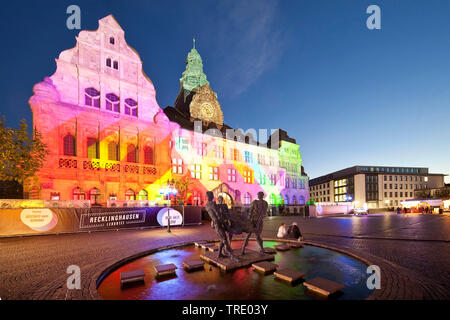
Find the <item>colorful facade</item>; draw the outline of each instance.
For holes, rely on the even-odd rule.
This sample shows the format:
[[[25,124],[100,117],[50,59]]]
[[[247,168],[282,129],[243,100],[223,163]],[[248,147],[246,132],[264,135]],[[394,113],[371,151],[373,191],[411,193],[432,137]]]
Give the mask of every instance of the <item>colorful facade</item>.
[[[299,146],[283,130],[274,131],[266,145],[257,144],[251,135],[241,135],[223,122],[224,118],[216,93],[210,87],[203,70],[202,58],[194,47],[188,55],[185,69],[180,80],[180,92],[173,107],[168,107],[162,110],[157,103],[155,89],[149,78],[143,73],[141,57],[125,42],[124,31],[111,15],[99,20],[98,31],[80,31],[75,47],[62,52],[56,60],[57,70],[52,76],[35,85],[33,89],[34,94],[29,101],[33,114],[33,127],[42,133],[44,141],[49,147],[50,154],[40,172],[24,186],[29,198],[61,200],[89,200],[93,203],[105,203],[109,200],[136,200],[161,202],[161,191],[170,179],[179,189],[178,199],[190,204],[203,204],[206,190],[213,190],[217,195],[222,194],[230,205],[249,204],[259,191],[263,191],[270,203],[303,204],[309,200],[308,177],[304,174]]]

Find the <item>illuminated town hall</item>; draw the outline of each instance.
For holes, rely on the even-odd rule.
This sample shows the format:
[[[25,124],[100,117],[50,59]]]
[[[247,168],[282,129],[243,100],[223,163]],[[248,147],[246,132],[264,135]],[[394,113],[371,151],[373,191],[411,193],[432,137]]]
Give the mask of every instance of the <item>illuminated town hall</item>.
[[[309,199],[308,178],[303,169],[299,145],[281,129],[270,133],[263,145],[251,134],[236,130],[224,123],[224,115],[217,96],[204,73],[201,56],[194,46],[187,56],[186,67],[180,80],[180,91],[173,105],[161,110],[156,99],[156,91],[150,79],[144,74],[140,57],[125,41],[124,32],[111,14],[99,21],[99,28],[95,31],[81,31],[76,39],[76,47],[62,52],[56,60],[57,69],[54,74],[33,87],[34,94],[29,101],[33,114],[34,129],[40,132],[50,152],[43,167],[24,187],[31,199],[60,200],[90,200],[92,204],[105,204],[110,201],[162,202],[161,190],[168,181],[174,181],[176,186],[185,186],[177,193],[178,201],[187,204],[201,205],[206,202],[205,194],[209,189],[217,196],[222,194],[229,205],[249,205],[259,191],[263,191],[269,204],[305,204]]]

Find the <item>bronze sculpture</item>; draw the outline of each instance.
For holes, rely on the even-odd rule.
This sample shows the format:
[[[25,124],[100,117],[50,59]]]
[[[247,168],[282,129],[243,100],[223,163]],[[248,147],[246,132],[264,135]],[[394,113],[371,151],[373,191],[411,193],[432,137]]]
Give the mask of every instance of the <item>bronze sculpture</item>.
[[[210,217],[212,222],[212,226],[215,230],[220,240],[219,249],[219,253],[218,257],[226,257],[223,252],[224,248],[230,258],[235,259],[236,258],[233,253],[227,233],[230,224],[231,224],[227,216],[228,208],[227,208],[226,213],[221,202],[218,206],[213,200],[214,196],[213,192],[209,191],[206,194],[207,198],[207,202],[205,208],[208,213]]]
[[[241,251],[241,255],[245,255],[245,250],[249,239],[252,233],[255,233],[260,249],[261,253],[264,253],[263,242],[260,235],[263,227],[263,219],[268,207],[267,201],[263,200],[264,195],[263,191],[258,193],[258,199],[253,201],[250,210],[249,216],[231,216],[228,212],[228,207],[223,202],[223,198],[219,196],[218,198],[219,204],[216,204],[213,200],[214,196],[212,192],[208,190],[207,195],[208,202],[205,207],[212,220],[212,226],[216,231],[220,239],[219,252],[219,257],[224,257],[222,251],[224,247],[231,258],[237,258],[233,255],[230,243],[233,236],[243,233],[248,233]]]

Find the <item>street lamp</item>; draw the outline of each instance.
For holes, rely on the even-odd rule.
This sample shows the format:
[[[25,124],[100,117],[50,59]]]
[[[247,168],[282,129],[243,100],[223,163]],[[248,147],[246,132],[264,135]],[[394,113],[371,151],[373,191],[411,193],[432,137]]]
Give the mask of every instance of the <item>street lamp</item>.
[[[168,178],[166,186],[161,187],[160,192],[161,195],[167,196],[167,198],[169,201],[169,205],[167,213],[168,217],[168,227],[167,232],[171,233],[170,224],[170,213],[171,199],[171,195],[176,195],[177,193],[177,191],[175,187],[174,188],[175,183],[174,179],[170,180]]]

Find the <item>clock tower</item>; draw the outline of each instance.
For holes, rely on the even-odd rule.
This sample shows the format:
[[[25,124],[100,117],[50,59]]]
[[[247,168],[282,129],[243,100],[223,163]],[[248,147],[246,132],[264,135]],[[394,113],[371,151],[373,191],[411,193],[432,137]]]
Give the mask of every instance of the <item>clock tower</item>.
[[[194,40],[193,47],[189,53],[186,60],[186,69],[182,74],[180,81],[180,91],[175,103],[176,108],[189,116],[190,121],[200,120],[207,126],[211,123],[215,124],[220,130],[223,125],[223,114],[215,92],[211,88],[204,72],[203,71],[203,66],[202,59],[195,47],[195,38]]]

